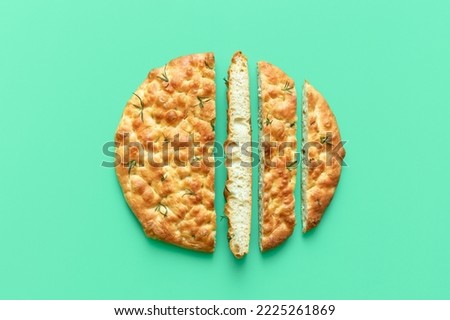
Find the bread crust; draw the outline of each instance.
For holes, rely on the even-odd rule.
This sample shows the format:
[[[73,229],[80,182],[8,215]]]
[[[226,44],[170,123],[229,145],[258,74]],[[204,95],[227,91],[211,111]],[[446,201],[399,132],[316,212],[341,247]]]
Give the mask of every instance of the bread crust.
[[[230,203],[235,196],[230,190],[233,183],[232,177],[232,173],[235,169],[231,166],[227,164],[227,179],[224,194],[226,202],[224,212],[228,219],[228,238],[230,250],[236,258],[241,258],[248,253],[251,227],[252,181],[252,166],[242,168],[249,176],[241,176],[239,180],[248,179],[245,183],[251,187],[248,191],[249,195],[246,199],[238,199],[247,202],[250,206],[250,212],[243,212],[246,216],[246,222],[248,225],[247,234],[236,234],[243,231],[239,231],[238,227],[233,220],[233,215],[238,214],[237,212],[233,212]],[[232,112],[237,113],[240,105],[233,105],[232,100],[232,95],[240,93],[232,92],[231,88],[238,79],[235,79],[233,73],[238,72],[246,73],[247,79],[249,79],[247,58],[241,51],[237,51],[233,56],[228,71],[228,88],[227,92],[228,110],[228,124],[227,128],[228,136],[224,146],[227,156],[227,161],[231,160],[232,156],[229,147],[234,145],[240,148],[245,143],[251,143],[251,130],[250,107],[249,83],[243,84],[247,86],[247,90],[244,100],[248,102],[245,107],[248,111],[248,117],[241,119],[246,128],[246,133],[249,137],[248,141],[239,141],[237,133],[233,131],[232,116]],[[239,160],[251,163],[251,158],[244,156]],[[248,237],[248,242],[242,243],[236,238]],[[243,70],[236,70],[239,62],[243,64]],[[241,221],[236,223],[243,223]]]
[[[116,155],[120,160],[116,168],[116,173],[127,203],[140,222],[147,236],[156,239],[189,249],[213,253],[215,245],[216,217],[214,206],[214,165],[206,165],[214,159],[211,151],[215,136],[214,128],[215,118],[215,90],[214,53],[202,53],[180,57],[170,61],[166,66],[151,70],[148,76],[132,95],[126,105],[115,135]],[[176,137],[194,149],[194,155],[190,154],[187,148],[180,148],[178,153],[174,151]],[[166,165],[161,165],[164,159],[168,160]],[[208,157],[208,162],[204,161],[205,153]],[[200,143],[193,148],[194,141]]]
[[[294,81],[279,68],[267,62],[258,62],[260,114],[260,204],[260,251],[266,251],[283,243],[292,233],[296,223],[295,214],[295,203],[294,192],[296,180],[297,164],[296,154],[297,142],[296,136],[297,118],[297,96]],[[271,147],[269,141],[278,144],[276,148]],[[278,147],[284,143],[285,147],[281,151]]]
[[[309,82],[305,81],[303,91],[303,140],[304,144],[303,151],[304,156],[303,163],[302,192],[302,201],[304,205],[302,212],[303,228],[304,233],[315,227],[319,224],[326,209],[333,197],[340,178],[342,162],[345,156],[345,150],[343,147],[337,122],[335,116],[324,98]],[[331,152],[335,152],[337,156],[331,157]]]

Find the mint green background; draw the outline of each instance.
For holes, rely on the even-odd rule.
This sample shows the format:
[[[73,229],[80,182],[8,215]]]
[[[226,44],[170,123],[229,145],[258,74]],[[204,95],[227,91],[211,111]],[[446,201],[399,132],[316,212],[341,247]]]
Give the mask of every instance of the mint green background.
[[[84,0],[64,4],[59,1],[0,1],[0,126],[1,130],[0,219],[0,299],[213,299],[450,299],[450,171],[447,164],[450,155],[448,126],[450,114],[450,2],[446,1],[319,1],[160,1],[115,1],[93,2]],[[227,247],[225,220],[218,223],[216,252],[211,255],[192,252],[147,239],[123,198],[113,170],[100,165],[111,158],[102,154],[102,145],[112,139],[126,101],[151,68],[163,65],[172,58],[196,52],[215,51],[217,64],[217,140],[224,142],[226,127],[226,107],[224,78],[232,53],[241,49],[250,59],[253,115],[257,112],[255,63],[263,58],[279,66],[296,79],[298,86],[306,78],[325,95],[337,116],[346,145],[348,167],[344,168],[338,191],[319,228],[302,236],[300,219],[292,237],[282,246],[263,255],[257,245],[257,222],[255,197],[250,254],[242,261],[234,260]],[[219,167],[216,180],[218,216],[223,215],[225,167]],[[257,124],[255,116],[252,121],[255,140]]]

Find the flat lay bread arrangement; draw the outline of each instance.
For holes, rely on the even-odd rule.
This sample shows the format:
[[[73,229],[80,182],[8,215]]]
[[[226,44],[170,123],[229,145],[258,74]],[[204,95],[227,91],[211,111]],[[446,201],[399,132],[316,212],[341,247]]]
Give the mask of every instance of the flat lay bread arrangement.
[[[171,60],[165,65],[150,71],[142,83],[132,94],[125,107],[115,135],[116,155],[116,174],[126,201],[148,237],[188,249],[205,252],[213,252],[216,244],[216,226],[215,195],[223,192],[226,202],[223,215],[228,219],[228,242],[231,253],[238,259],[249,253],[252,215],[252,189],[253,163],[250,97],[251,91],[247,57],[239,51],[232,56],[226,81],[228,108],[216,109],[215,61],[213,53],[192,54]],[[279,246],[291,236],[296,225],[295,208],[295,186],[298,178],[301,183],[301,204],[303,232],[307,232],[319,224],[334,194],[340,178],[345,152],[335,116],[323,96],[306,80],[303,86],[301,104],[302,109],[300,122],[297,113],[297,83],[282,70],[269,62],[259,61],[257,67],[259,113],[256,117],[259,124],[259,183],[258,190],[259,248],[263,252]],[[227,174],[224,190],[215,190],[215,167],[214,150],[216,113],[219,119],[227,117],[227,136],[224,146]],[[297,128],[302,128],[302,156],[297,151]],[[301,179],[297,177],[297,167],[301,167]]]

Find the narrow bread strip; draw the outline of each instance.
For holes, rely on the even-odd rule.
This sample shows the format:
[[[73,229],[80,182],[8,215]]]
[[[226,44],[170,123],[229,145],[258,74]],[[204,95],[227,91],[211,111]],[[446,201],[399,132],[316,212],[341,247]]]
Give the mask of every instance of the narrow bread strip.
[[[303,89],[302,111],[303,121],[303,144],[302,179],[302,212],[303,232],[307,232],[319,224],[326,209],[333,197],[336,188],[340,178],[342,162],[345,156],[345,150],[342,143],[336,119],[326,100],[312,85],[305,81]]]
[[[161,68],[153,69],[127,102],[115,135],[117,164],[116,173],[127,203],[140,222],[147,236],[156,239],[189,249],[208,252],[214,251],[215,244],[216,216],[214,208],[214,159],[211,151],[215,137],[214,129],[215,115],[215,86],[214,57],[212,53],[190,55],[174,59]]]
[[[247,59],[240,51],[234,54],[228,72],[228,89],[227,93],[228,105],[228,136],[225,146],[227,161],[228,180],[227,180],[224,194],[226,199],[225,210],[225,214],[228,219],[228,237],[230,250],[236,258],[242,258],[249,250],[251,223],[252,197],[252,172],[250,152],[244,150],[250,150],[251,146],[250,99],[249,90],[249,77]]]
[[[292,233],[296,222],[294,210],[295,206],[294,192],[296,179],[297,160],[295,155],[297,146],[296,134],[297,122],[297,96],[294,81],[276,66],[266,62],[258,62],[259,97],[259,111],[260,133],[259,137],[260,147],[259,219],[260,227],[260,251],[266,251],[283,243]]]

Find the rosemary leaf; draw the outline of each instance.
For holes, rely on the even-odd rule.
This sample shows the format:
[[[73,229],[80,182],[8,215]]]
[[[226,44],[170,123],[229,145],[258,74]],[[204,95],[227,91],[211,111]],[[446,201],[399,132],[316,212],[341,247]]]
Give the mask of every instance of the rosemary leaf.
[[[161,202],[155,207],[155,211],[156,211],[163,215],[163,216],[167,216],[168,210],[167,206],[161,203]]]
[[[200,106],[198,107],[203,108],[205,103],[206,103],[211,100],[210,98],[206,97],[197,96],[197,100],[200,102],[195,106]]]
[[[286,166],[289,171],[290,171],[296,168],[297,166],[298,161],[296,160],[294,160],[294,161],[286,163]]]
[[[214,68],[212,67],[208,64],[206,60],[205,59],[204,63],[207,68],[212,70]]]
[[[139,96],[135,93],[132,94],[135,95],[139,100],[140,104],[139,106],[135,104],[132,104],[134,107],[140,110],[140,118],[142,122],[144,122],[143,118],[143,114],[144,108],[142,100],[140,96]]]
[[[292,85],[287,81],[284,85],[284,88],[283,86],[282,91],[288,92],[288,93],[292,94],[292,91],[291,90],[295,87]]]
[[[331,139],[331,135],[326,134],[328,135],[322,136],[320,137],[320,141],[322,144],[326,144],[330,145],[332,144]]]
[[[197,156],[193,156],[190,162],[191,164],[199,162],[202,158]]]
[[[128,165],[128,175],[130,175],[131,174],[131,170],[135,167],[136,167],[136,160],[130,160],[132,161],[128,162],[127,167]]]
[[[169,81],[166,71],[167,64],[164,68],[164,69],[161,75],[156,77],[160,79],[163,81],[168,83]]]
[[[182,197],[187,196],[185,195],[191,196],[195,196],[196,194],[195,192],[188,188],[187,189],[186,187],[185,192]]]

